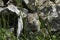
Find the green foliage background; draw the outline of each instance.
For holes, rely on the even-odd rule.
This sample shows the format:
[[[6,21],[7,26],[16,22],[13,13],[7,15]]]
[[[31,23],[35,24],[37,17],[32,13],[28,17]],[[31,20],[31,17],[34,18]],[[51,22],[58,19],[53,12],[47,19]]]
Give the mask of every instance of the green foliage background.
[[[41,29],[41,31],[39,32],[34,32],[36,33],[31,32],[27,33],[29,32],[26,30],[25,31],[26,27],[24,27],[24,29],[21,34],[20,39],[21,40],[59,40],[60,38],[58,34],[59,33],[54,33],[52,34],[50,30],[50,26],[47,19],[45,20],[47,21],[43,21],[40,17],[39,19],[41,24],[40,23]],[[4,28],[0,28],[0,40],[18,40],[14,35],[14,34],[9,32],[8,30]],[[17,1],[17,5],[18,7],[22,7],[22,5],[20,3],[21,0],[15,0]],[[6,27],[5,23],[5,19],[3,18],[4,23],[4,27]],[[46,23],[49,25],[45,26],[45,24]],[[48,33],[47,35],[46,31],[47,29]],[[24,23],[25,24],[24,20],[25,20],[24,18],[23,21]],[[38,12],[39,12],[39,11],[38,10]],[[1,19],[0,18],[0,20],[1,20]],[[0,26],[1,26],[1,25],[0,24]],[[25,25],[24,25],[24,26],[25,26]]]

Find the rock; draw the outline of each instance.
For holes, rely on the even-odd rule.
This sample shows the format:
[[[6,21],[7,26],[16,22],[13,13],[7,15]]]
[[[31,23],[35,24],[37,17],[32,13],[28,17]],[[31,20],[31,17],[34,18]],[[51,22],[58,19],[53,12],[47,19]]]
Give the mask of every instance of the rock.
[[[39,1],[36,0],[35,5],[38,6],[39,9],[41,10],[45,7],[49,6],[49,0],[37,0]]]
[[[29,2],[29,0],[24,0],[24,1],[27,5]]]
[[[51,29],[51,31],[56,31],[60,29],[60,21],[59,21],[60,20],[60,0],[56,0],[55,3],[51,1],[45,2],[44,0],[43,2],[45,2],[44,4],[43,3],[41,3],[42,6],[38,6],[39,9],[40,9],[40,14],[39,15],[45,21],[46,19],[48,19]],[[48,2],[50,2],[48,3]],[[39,3],[38,3],[39,4]],[[45,4],[46,3],[46,4]],[[56,3],[56,4],[55,4]]]
[[[26,1],[26,2],[25,2],[29,9],[35,12],[36,11],[35,0],[28,0],[28,3],[27,2],[27,0],[23,0]],[[28,9],[28,11],[29,11],[29,10]]]

